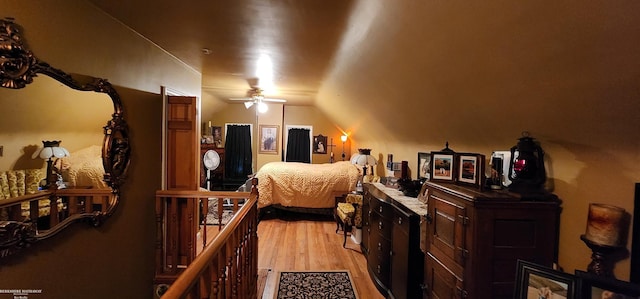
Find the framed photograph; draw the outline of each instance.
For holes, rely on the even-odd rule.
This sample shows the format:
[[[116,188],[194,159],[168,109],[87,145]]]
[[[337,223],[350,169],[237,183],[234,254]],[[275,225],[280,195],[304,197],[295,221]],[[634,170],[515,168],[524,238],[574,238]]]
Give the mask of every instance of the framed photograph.
[[[517,267],[514,298],[522,299],[557,298],[580,299],[576,296],[577,284],[575,276],[570,274],[555,270],[551,268],[543,266],[523,260],[517,260]]]
[[[260,140],[259,149],[259,153],[264,154],[278,154],[279,137],[278,135],[279,129],[279,125],[259,125],[259,142]]]
[[[213,126],[212,128],[211,126],[211,131],[213,138],[213,142],[216,148],[222,148],[222,127],[218,126]]]
[[[431,152],[430,173],[430,180],[433,181],[450,182],[454,182],[456,178],[455,173],[456,168],[455,153],[449,152]]]
[[[587,272],[576,270],[575,275],[577,279],[580,293],[580,298],[593,299],[612,298],[619,299],[635,299],[640,298],[640,285],[629,282],[623,281],[610,277],[602,276]]]
[[[431,170],[430,169],[430,153],[422,152],[418,152],[418,161],[417,176],[418,180],[423,179],[429,179]]]
[[[321,133],[320,135],[314,136],[313,143],[313,153],[316,154],[326,154],[327,152],[327,136],[323,136]]]
[[[456,158],[458,167],[457,172],[457,181],[459,184],[473,186],[471,187],[481,188],[484,180],[484,169],[485,159],[484,155],[479,154],[467,153],[457,153]]]

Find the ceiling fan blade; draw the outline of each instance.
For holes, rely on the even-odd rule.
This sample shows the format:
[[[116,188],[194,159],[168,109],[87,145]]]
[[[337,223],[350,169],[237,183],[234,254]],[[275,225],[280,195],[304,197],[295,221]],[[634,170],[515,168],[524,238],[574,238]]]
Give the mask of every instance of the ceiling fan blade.
[[[263,101],[268,102],[278,102],[283,103],[287,101],[283,99],[268,98],[264,98]]]
[[[254,102],[250,101],[244,103],[246,109],[248,109],[253,106]]]
[[[241,98],[229,98],[229,100],[234,101],[255,101],[252,98],[248,97],[243,97]]]

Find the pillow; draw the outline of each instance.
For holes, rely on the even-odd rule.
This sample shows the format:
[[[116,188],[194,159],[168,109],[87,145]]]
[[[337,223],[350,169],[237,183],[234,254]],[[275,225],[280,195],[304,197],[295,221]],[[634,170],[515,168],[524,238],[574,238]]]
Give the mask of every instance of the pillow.
[[[0,199],[3,199],[10,198],[10,194],[7,175],[5,171],[1,171],[3,172],[0,172]]]
[[[9,189],[9,196],[12,197],[17,197],[18,195],[18,189],[16,172],[12,170],[10,170],[6,172],[8,181]]]
[[[18,192],[18,196],[22,196],[25,195],[25,170],[14,170],[14,171],[16,175],[16,183]]]
[[[45,177],[44,171],[41,169],[28,169],[26,170],[25,171],[25,194],[33,194],[37,192],[39,187],[40,181],[42,181]]]

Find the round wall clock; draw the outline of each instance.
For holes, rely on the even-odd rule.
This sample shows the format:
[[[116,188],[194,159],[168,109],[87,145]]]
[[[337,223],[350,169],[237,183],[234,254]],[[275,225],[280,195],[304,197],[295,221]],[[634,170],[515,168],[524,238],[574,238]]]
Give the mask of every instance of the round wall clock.
[[[220,164],[220,157],[218,153],[216,151],[212,150],[207,150],[203,156],[203,162],[205,167],[209,170],[214,170],[218,168]]]

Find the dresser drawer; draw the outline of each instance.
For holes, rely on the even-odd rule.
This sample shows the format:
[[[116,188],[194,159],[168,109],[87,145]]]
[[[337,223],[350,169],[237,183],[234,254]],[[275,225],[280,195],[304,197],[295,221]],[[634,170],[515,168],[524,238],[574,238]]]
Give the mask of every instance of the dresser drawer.
[[[381,282],[385,285],[389,285],[390,255],[391,246],[391,242],[378,234],[371,234],[369,242],[369,252],[367,261],[371,271],[374,272]]]
[[[378,213],[372,212],[370,216],[369,223],[372,233],[377,233],[382,235],[385,239],[390,239],[391,235],[392,227],[392,220],[388,218],[386,219],[382,217]]]
[[[398,229],[402,231],[406,234],[408,235],[409,234],[410,224],[410,216],[407,214],[400,210],[395,210],[394,212],[392,222],[393,220],[393,225]]]
[[[370,205],[371,211],[379,214],[384,218],[388,219],[392,217],[393,215],[393,207],[388,203],[380,200],[374,197],[372,197],[370,201]]]

